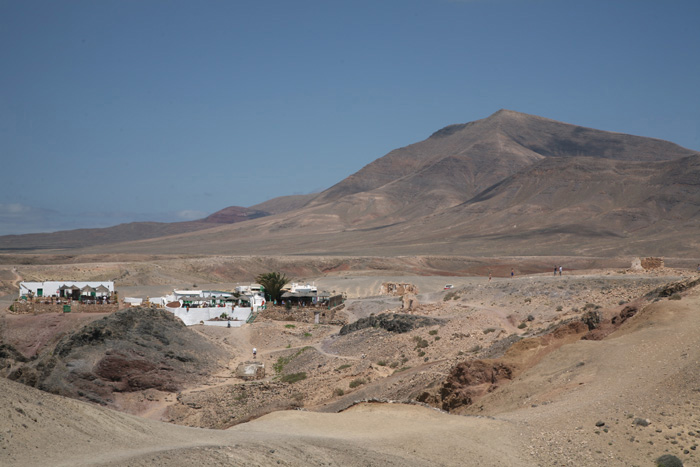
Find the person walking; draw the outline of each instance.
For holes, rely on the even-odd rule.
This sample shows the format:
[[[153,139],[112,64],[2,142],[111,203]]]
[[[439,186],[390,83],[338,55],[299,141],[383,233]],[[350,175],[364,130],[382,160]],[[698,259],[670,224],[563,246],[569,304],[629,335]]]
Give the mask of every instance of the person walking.
[[[256,359],[257,351],[257,349],[255,348],[253,348],[253,358]]]
[[[557,274],[557,267],[555,264],[554,269],[554,276],[558,275]]]
[[[514,276],[514,270],[512,267],[511,272],[511,278],[515,277]]]
[[[563,275],[562,274],[563,268],[562,266],[559,266],[559,276]]]

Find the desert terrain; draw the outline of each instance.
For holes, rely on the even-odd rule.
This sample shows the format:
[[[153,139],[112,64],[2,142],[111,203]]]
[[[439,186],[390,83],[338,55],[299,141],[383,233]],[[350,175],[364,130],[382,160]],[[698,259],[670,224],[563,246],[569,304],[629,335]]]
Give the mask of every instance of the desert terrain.
[[[480,120],[443,127],[422,141],[397,148],[320,193],[275,198],[247,208],[232,205],[197,221],[174,223],[137,222],[105,228],[0,237],[0,465],[367,465],[600,466],[699,465],[697,450],[700,433],[700,267],[698,232],[700,216],[700,153],[666,141],[587,128],[505,109]],[[346,299],[340,307],[321,311],[318,325],[308,308],[269,307],[240,328],[186,326],[169,312],[153,307],[126,307],[111,313],[18,313],[12,307],[21,280],[115,281],[119,297],[158,297],[177,289],[232,290],[272,271]],[[239,370],[258,367],[251,377]]]
[[[269,310],[241,328],[183,327],[156,310],[130,309],[107,316],[93,314],[2,315],[2,410],[0,459],[3,465],[412,465],[653,465],[661,455],[674,455],[688,465],[698,465],[697,447],[700,436],[700,334],[698,273],[694,268],[666,267],[650,270],[631,268],[629,258],[505,258],[473,259],[435,258],[389,259],[349,258],[273,259],[220,257],[176,260],[34,264],[27,260],[2,267],[8,282],[58,274],[123,275],[122,295],[154,295],[173,284],[230,287],[249,278],[231,271],[234,263],[243,268],[281,266],[300,275],[295,277],[348,296],[335,324],[314,324],[303,310]],[[238,364],[252,361],[252,347],[267,371],[262,379],[245,380],[236,376]],[[413,283],[419,293],[405,297],[381,294],[382,283]],[[550,264],[567,264],[562,276],[552,274]],[[157,363],[158,369],[136,364],[145,359]],[[4,310],[13,297],[3,296]]]

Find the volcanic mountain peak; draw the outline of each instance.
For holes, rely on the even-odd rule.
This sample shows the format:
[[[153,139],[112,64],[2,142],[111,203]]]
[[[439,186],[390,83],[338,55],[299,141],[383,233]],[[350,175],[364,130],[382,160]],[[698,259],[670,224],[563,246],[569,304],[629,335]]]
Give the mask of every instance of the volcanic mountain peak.
[[[486,118],[469,123],[446,126],[422,141],[391,151],[320,194],[277,198],[250,208],[229,207],[200,221],[153,227],[138,239],[170,235],[164,247],[156,246],[161,240],[138,244],[138,248],[171,251],[178,248],[192,250],[194,242],[202,252],[221,243],[244,252],[351,252],[385,251],[386,242],[402,254],[423,248],[422,252],[455,251],[456,243],[484,241],[479,250],[520,252],[522,238],[549,239],[557,243],[542,244],[543,252],[555,245],[565,252],[586,244],[585,251],[596,251],[596,231],[611,240],[606,248],[618,248],[617,239],[641,235],[652,245],[652,251],[666,251],[667,243],[661,244],[659,238],[695,238],[690,232],[697,227],[697,185],[700,154],[666,141],[587,128],[503,109]],[[59,234],[38,238],[0,238],[0,247],[17,249],[35,245],[61,247],[87,246],[136,239],[136,233],[119,230],[109,239],[90,231],[83,239],[72,233],[59,242]],[[241,220],[249,220],[269,213],[266,218],[215,227]],[[682,236],[672,228],[677,227],[687,233]],[[510,233],[503,230],[509,225],[516,230]]]

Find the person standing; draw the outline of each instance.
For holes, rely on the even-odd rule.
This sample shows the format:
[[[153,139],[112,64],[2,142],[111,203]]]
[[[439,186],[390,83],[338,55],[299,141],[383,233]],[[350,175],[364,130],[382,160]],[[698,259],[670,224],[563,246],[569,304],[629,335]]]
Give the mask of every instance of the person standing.
[[[555,264],[554,269],[554,276],[558,275],[557,274],[557,267]]]
[[[563,275],[562,274],[563,268],[562,266],[559,266],[559,276]]]
[[[511,272],[511,278],[515,277],[514,276],[514,270],[512,267]]]
[[[255,348],[253,348],[253,358],[256,359],[257,351],[257,349]]]

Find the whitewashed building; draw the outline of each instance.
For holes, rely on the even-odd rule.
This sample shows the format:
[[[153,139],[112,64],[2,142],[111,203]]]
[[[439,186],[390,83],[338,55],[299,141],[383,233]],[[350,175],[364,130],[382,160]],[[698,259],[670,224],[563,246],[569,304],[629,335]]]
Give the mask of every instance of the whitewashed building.
[[[44,281],[42,282],[20,282],[19,287],[19,297],[61,297],[77,299],[81,297],[99,298],[112,296],[115,290],[113,281]]]

